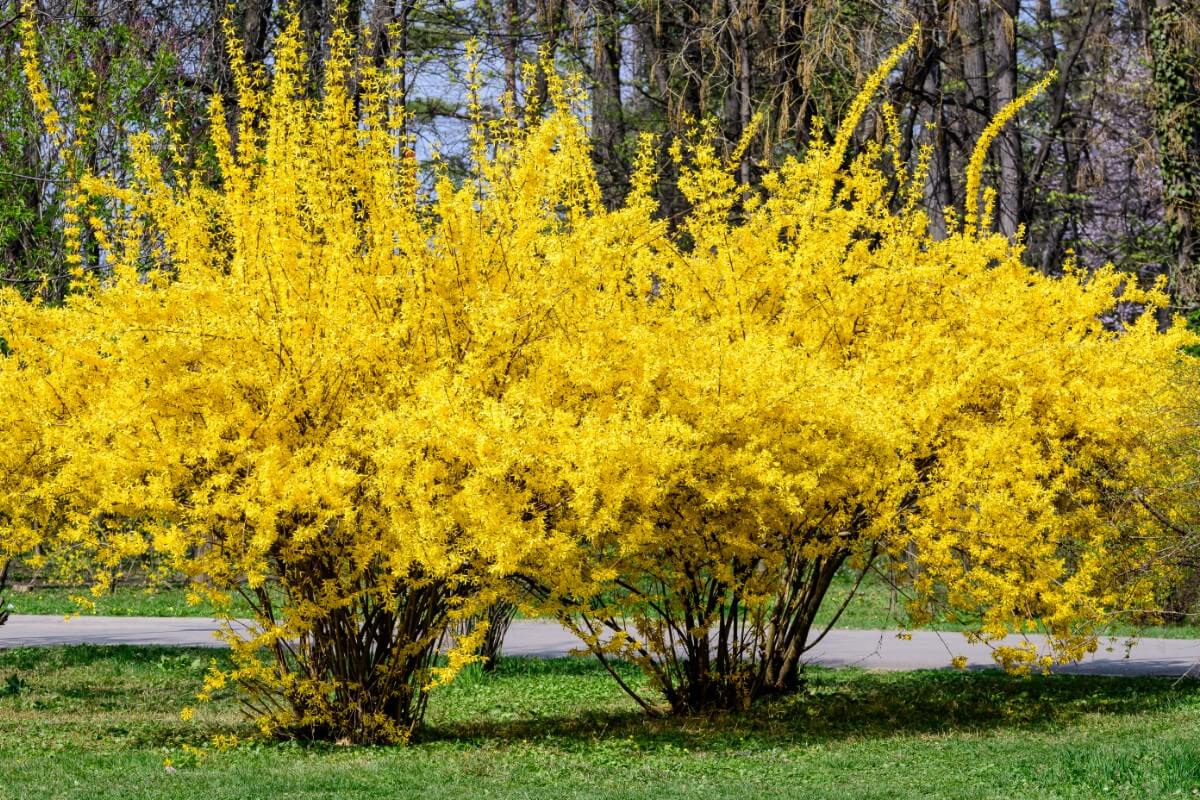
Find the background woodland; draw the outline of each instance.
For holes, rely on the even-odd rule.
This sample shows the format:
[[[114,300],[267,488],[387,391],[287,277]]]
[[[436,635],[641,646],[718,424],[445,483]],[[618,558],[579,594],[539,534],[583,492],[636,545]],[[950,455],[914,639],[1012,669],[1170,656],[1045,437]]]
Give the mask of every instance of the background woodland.
[[[686,212],[667,153],[671,140],[708,123],[729,153],[756,115],[763,118],[737,169],[741,183],[751,185],[789,154],[803,154],[813,134],[833,131],[866,74],[919,23],[918,52],[888,79],[886,98],[898,108],[904,141],[898,156],[914,166],[928,153],[924,203],[936,236],[946,232],[946,213],[963,213],[965,161],[989,118],[1052,69],[1060,78],[1009,126],[991,151],[987,182],[997,188],[996,228],[1007,235],[1024,226],[1028,266],[1050,274],[1072,253],[1089,268],[1108,262],[1147,281],[1166,274],[1178,309],[1188,313],[1200,305],[1200,236],[1197,232],[1200,164],[1200,5],[1194,0],[907,0],[898,3],[816,0],[478,0],[351,0],[344,8],[351,23],[385,32],[372,45],[377,63],[400,57],[414,151],[423,164],[436,149],[445,159],[466,158],[468,139],[465,48],[477,41],[482,59],[485,115],[503,116],[499,88],[516,98],[517,112],[546,98],[546,76],[522,66],[543,56],[587,79],[594,153],[606,202],[615,207],[628,192],[640,132],[662,135],[659,200],[668,219]],[[196,147],[184,156],[200,166],[213,159],[206,149],[207,102],[214,93],[232,96],[225,34],[238,36],[248,62],[270,66],[282,19],[293,4],[303,22],[314,75],[329,50],[332,4],[326,0],[240,0],[228,8],[222,0],[36,0],[47,85],[88,171],[120,180],[130,173],[129,134],[183,129]],[[3,0],[0,11],[0,280],[54,297],[64,291],[64,172],[70,169],[30,105],[20,62],[18,0]],[[870,113],[856,131],[856,147],[884,136],[884,120]],[[84,240],[81,261],[96,267],[102,251]],[[1109,323],[1120,326],[1137,309],[1118,306]]]

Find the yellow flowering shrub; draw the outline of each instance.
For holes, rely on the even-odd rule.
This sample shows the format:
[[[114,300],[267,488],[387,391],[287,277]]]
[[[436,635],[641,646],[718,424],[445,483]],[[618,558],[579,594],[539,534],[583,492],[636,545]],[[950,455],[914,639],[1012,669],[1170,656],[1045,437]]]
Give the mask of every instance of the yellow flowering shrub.
[[[110,571],[150,550],[193,578],[196,595],[246,594],[256,611],[250,631],[229,630],[237,667],[209,672],[201,696],[237,685],[263,729],[361,741],[403,741],[420,720],[428,690],[474,659],[488,626],[476,625],[434,660],[447,627],[510,597],[514,579],[587,638],[598,655],[636,660],[676,709],[735,704],[794,686],[817,608],[840,566],[890,558],[913,568],[922,595],[979,614],[983,639],[1041,620],[1054,636],[1053,652],[1018,654],[1016,660],[1078,657],[1098,614],[1144,590],[1115,574],[1123,560],[1145,556],[1137,507],[1121,500],[1154,470],[1154,447],[1168,436],[1181,331],[1156,334],[1150,314],[1118,336],[1099,324],[1122,278],[1109,272],[1041,278],[1021,266],[1019,247],[981,229],[976,208],[945,242],[929,239],[917,180],[891,164],[895,142],[877,143],[843,167],[851,131],[899,52],[872,78],[837,137],[766,177],[761,194],[742,198],[726,161],[703,138],[675,150],[692,212],[673,228],[653,202],[652,142],[646,142],[626,205],[605,211],[592,167],[578,86],[552,79],[549,106],[536,121],[474,124],[472,176],[422,189],[402,128],[393,70],[355,62],[347,33],[335,35],[320,89],[310,85],[296,26],[281,34],[269,84],[233,57],[239,116],[229,125],[218,97],[211,109],[220,183],[204,184],[139,139],[136,181],[123,187],[85,175],[79,207],[104,206],[88,223],[105,256],[59,307],[0,293],[0,520],[6,552],[84,553]],[[1124,298],[1157,305],[1163,296],[1126,285]]]
[[[219,601],[235,591],[245,593],[257,612],[251,631],[229,630],[238,668],[210,674],[205,693],[237,682],[263,728],[366,741],[402,741],[419,719],[428,688],[471,661],[485,625],[459,640],[440,667],[433,659],[449,620],[473,615],[498,595],[505,577],[555,545],[532,498],[545,482],[538,428],[554,413],[549,388],[530,381],[531,365],[564,334],[588,324],[577,300],[594,288],[595,243],[609,220],[588,215],[599,203],[574,87],[554,82],[555,107],[535,129],[477,127],[477,175],[459,186],[443,175],[430,192],[419,192],[415,164],[401,137],[394,71],[354,65],[347,33],[336,36],[320,93],[308,86],[299,30],[293,25],[278,42],[272,81],[266,87],[233,56],[240,113],[231,132],[219,98],[211,105],[221,183],[212,187],[154,156],[149,141],[137,141],[137,181],[124,187],[87,175],[80,186],[91,204],[103,203],[108,215],[90,220],[106,259],[96,272],[77,271],[75,288],[61,307],[25,301],[11,291],[0,297],[0,334],[8,348],[0,363],[0,508],[4,548],[24,553],[40,542],[56,553],[83,552],[108,571],[150,550],[194,579],[195,593]],[[630,252],[628,231],[610,252]]]
[[[1021,246],[987,231],[988,193],[943,242],[930,239],[919,179],[896,167],[897,125],[885,108],[891,139],[870,146],[843,168],[850,131],[902,50],[875,73],[833,143],[814,142],[803,160],[792,160],[765,178],[763,190],[735,209],[739,190],[728,164],[702,139],[689,151],[675,150],[692,210],[679,230],[628,262],[644,288],[631,300],[617,296],[587,337],[540,364],[546,386],[560,386],[579,423],[556,455],[571,496],[554,523],[577,547],[559,574],[570,577],[534,586],[601,654],[639,662],[674,710],[743,705],[759,695],[795,688],[804,653],[820,635],[811,627],[833,577],[841,567],[887,566],[915,574],[916,616],[941,603],[975,621],[975,636],[989,642],[1038,627],[1050,635],[1047,648],[996,648],[997,661],[1016,670],[1076,659],[1094,646],[1094,633],[1108,611],[1149,602],[1152,580],[1153,522],[1129,494],[1169,467],[1163,443],[1180,438],[1181,346],[1191,339],[1181,325],[1159,334],[1151,312],[1119,334],[1100,323],[1118,295],[1152,309],[1168,302],[1160,290],[1142,292],[1113,270],[1085,273],[1068,264],[1062,280],[1031,273],[1021,262]],[[654,212],[644,191],[623,211],[640,221]],[[969,182],[978,188],[984,158],[975,157]],[[1013,110],[986,132],[981,152]]]

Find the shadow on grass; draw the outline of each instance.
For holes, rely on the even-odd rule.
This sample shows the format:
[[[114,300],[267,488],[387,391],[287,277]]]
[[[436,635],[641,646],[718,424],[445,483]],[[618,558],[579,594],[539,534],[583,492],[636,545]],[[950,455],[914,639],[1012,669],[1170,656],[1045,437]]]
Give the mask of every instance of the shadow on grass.
[[[802,692],[762,702],[746,712],[652,718],[635,710],[599,712],[584,708],[562,709],[568,713],[552,713],[548,703],[514,719],[489,719],[485,716],[429,725],[420,736],[424,741],[451,740],[468,743],[532,740],[550,741],[560,747],[633,737],[642,747],[669,746],[713,751],[767,748],[804,742],[1015,729],[1039,730],[1063,726],[1091,714],[1135,715],[1200,704],[1200,683],[1163,678],[1130,678],[1087,675],[1011,676],[998,670],[882,672],[809,668]],[[563,674],[561,662],[507,659],[491,681],[535,680]],[[604,674],[594,662],[579,659],[568,669],[581,679]]]
[[[128,666],[136,669],[183,670],[193,669],[198,661],[206,665],[214,658],[222,665],[230,664],[229,650],[221,648],[191,648],[149,645],[145,646],[127,645],[98,645],[85,644],[79,645],[0,649],[0,669],[39,670],[102,666],[111,667]]]
[[[1200,682],[1157,678],[1124,678],[1084,675],[1013,677],[998,671],[871,672],[849,669],[809,669],[802,692],[758,704],[747,712],[662,718],[647,717],[628,701],[597,662],[583,658],[543,659],[505,658],[494,675],[472,671],[433,695],[428,723],[416,740],[464,746],[506,746],[530,739],[564,750],[626,745],[649,749],[688,748],[693,751],[726,752],[761,750],[813,742],[1008,730],[1046,730],[1071,724],[1087,715],[1134,716],[1200,705]],[[190,703],[200,677],[212,657],[227,663],[228,652],[209,649],[79,646],[0,651],[0,680],[12,674],[22,687],[3,703],[38,702],[50,719],[60,716],[93,733],[107,725],[122,725],[99,714],[122,707],[148,721],[130,732],[146,746],[190,738],[187,727],[160,717]],[[228,696],[217,704],[227,720],[236,715],[236,702]],[[622,676],[635,683],[641,679],[635,667],[619,664]]]

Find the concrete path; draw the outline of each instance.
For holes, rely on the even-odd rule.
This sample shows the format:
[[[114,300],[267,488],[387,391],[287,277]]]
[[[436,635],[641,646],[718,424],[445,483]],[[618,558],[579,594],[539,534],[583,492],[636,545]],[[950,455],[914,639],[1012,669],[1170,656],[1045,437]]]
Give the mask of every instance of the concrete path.
[[[221,626],[218,620],[199,618],[93,617],[81,616],[66,620],[60,616],[14,616],[0,628],[0,648],[77,644],[128,645],[222,646],[213,633]],[[996,666],[986,646],[968,643],[961,634],[914,631],[910,640],[899,638],[894,631],[834,630],[808,654],[808,662],[826,667],[851,666],[869,669],[898,670],[946,668],[954,656],[966,656],[970,668],[987,668]],[[1130,646],[1124,639],[1102,640],[1099,651],[1077,664],[1055,669],[1062,672],[1130,676],[1200,677],[1200,640],[1141,639]],[[553,621],[516,620],[507,635],[504,653],[513,656],[552,657],[565,655],[582,646],[578,639]],[[1012,636],[1008,643],[1015,644],[1022,640]],[[1041,637],[1030,636],[1034,642],[1041,645]]]
[[[219,647],[224,645],[214,635],[221,625],[220,620],[195,617],[123,617],[79,616],[67,618],[60,615],[13,615],[0,629],[0,648],[81,644],[121,645],[160,645],[202,647]]]

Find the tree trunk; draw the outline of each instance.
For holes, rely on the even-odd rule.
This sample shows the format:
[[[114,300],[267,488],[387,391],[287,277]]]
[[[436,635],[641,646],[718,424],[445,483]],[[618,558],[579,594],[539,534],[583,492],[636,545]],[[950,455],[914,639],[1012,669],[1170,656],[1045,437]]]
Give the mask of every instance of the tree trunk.
[[[1021,222],[1024,184],[1020,126],[1014,121],[1003,129],[998,138],[999,179],[997,189],[996,223],[1000,232],[1007,236],[1015,235]],[[1019,10],[1019,0],[997,0],[992,11],[992,40],[995,69],[994,87],[996,98],[995,109],[1002,109],[1017,97],[1017,38],[1016,29]]]
[[[1151,11],[1151,47],[1158,146],[1163,186],[1164,213],[1173,251],[1169,270],[1171,291],[1176,304],[1188,312],[1200,306],[1200,233],[1197,229],[1200,199],[1200,0],[1160,0]]]
[[[243,50],[247,63],[253,65],[263,63],[268,55],[268,38],[273,7],[271,0],[246,0],[242,15]]]
[[[811,131],[812,108],[804,72],[804,43],[811,0],[794,0],[781,6],[782,19],[779,39],[780,51],[776,60],[782,69],[777,82],[783,93],[779,110],[781,139],[789,130],[793,135],[798,149],[807,146]]]
[[[615,207],[624,196],[629,181],[622,150],[626,134],[621,95],[621,49],[619,12],[615,0],[591,0],[594,30],[592,44],[593,54],[591,99],[592,135],[601,186],[606,207]]]
[[[729,116],[727,128],[731,146],[736,147],[749,127],[752,119],[752,104],[751,47],[749,29],[752,23],[751,10],[747,7],[755,0],[729,0],[729,54],[733,69],[733,79],[729,92]],[[739,159],[738,172],[739,183],[744,187],[749,187],[751,176],[751,166],[748,149]]]
[[[947,133],[948,122],[945,113],[943,68],[944,34],[940,29],[937,4],[926,0],[920,4],[919,12],[922,23],[922,36],[920,58],[923,75],[921,97],[913,112],[919,115],[922,130],[933,151],[925,178],[924,201],[929,218],[931,235],[936,239],[944,239],[948,232],[944,210],[953,205],[953,192],[950,159],[950,142]]]
[[[0,625],[3,625],[9,617],[10,613],[8,607],[6,596],[8,576],[11,562],[9,559],[4,559],[0,564]]]
[[[968,109],[965,116],[969,144],[973,144],[979,137],[992,113],[990,98],[989,74],[985,41],[979,0],[960,0],[958,7],[959,36],[962,48],[962,69],[965,87],[965,103]]]

